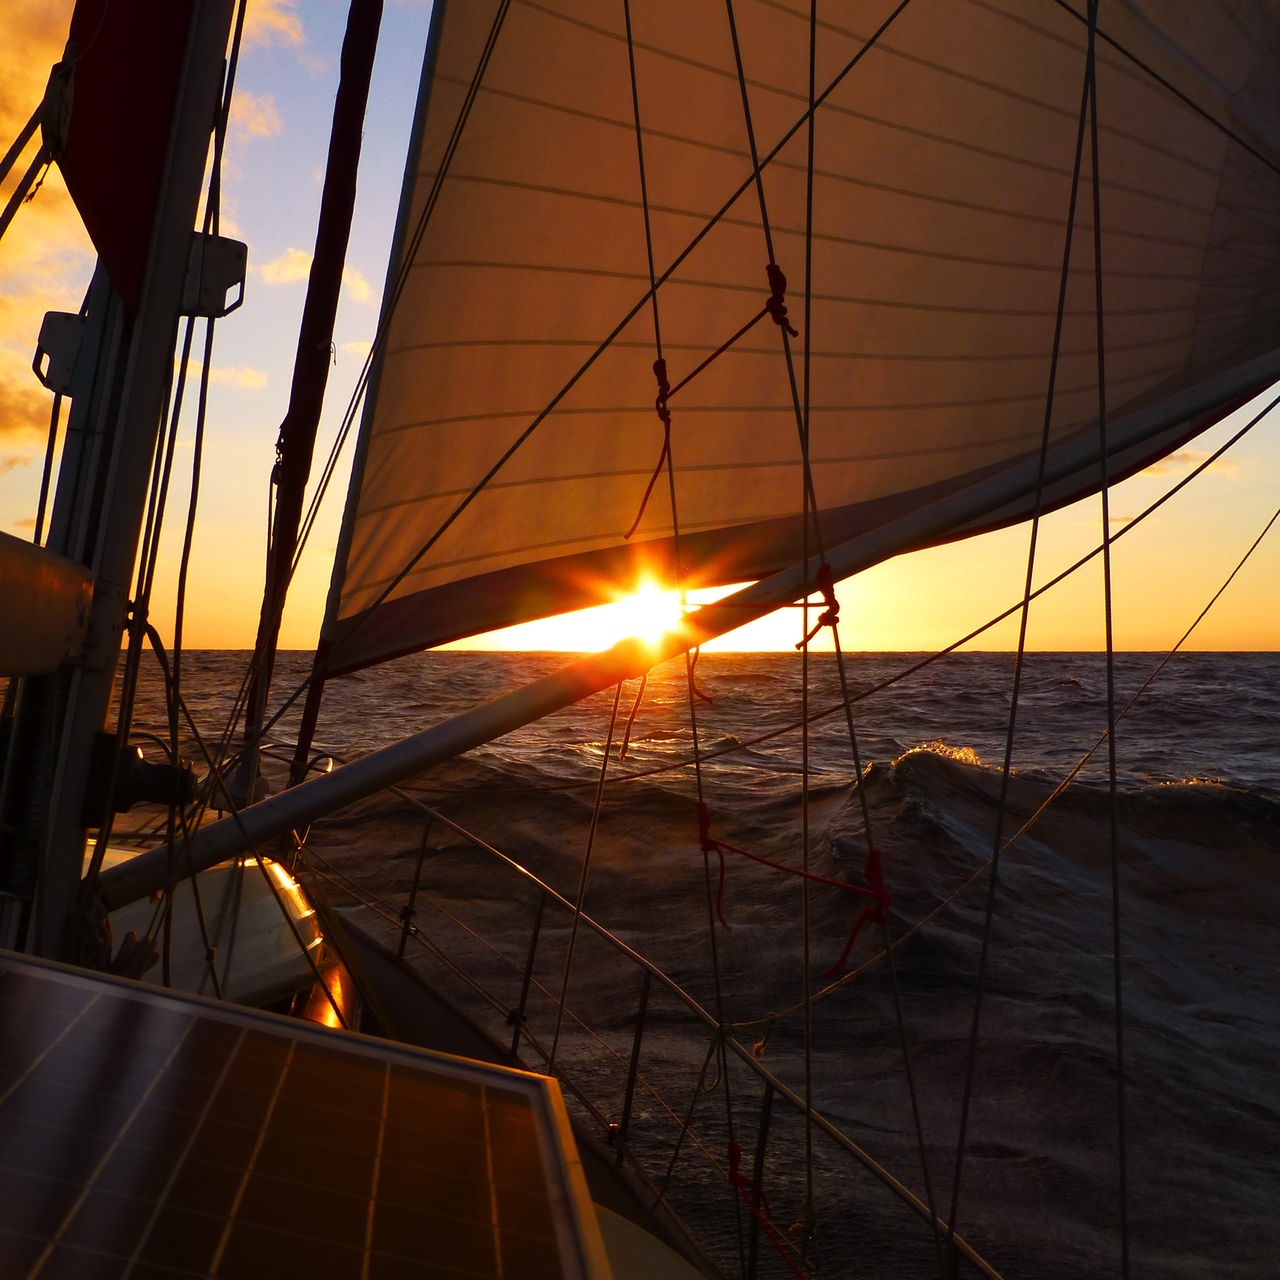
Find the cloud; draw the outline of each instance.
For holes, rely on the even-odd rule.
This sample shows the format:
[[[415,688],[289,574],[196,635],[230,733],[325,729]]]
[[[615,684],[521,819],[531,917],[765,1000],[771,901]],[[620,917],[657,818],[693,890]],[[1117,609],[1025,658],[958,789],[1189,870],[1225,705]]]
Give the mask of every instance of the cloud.
[[[1199,466],[1210,456],[1208,451],[1187,449],[1176,451],[1153,463],[1144,470],[1147,475],[1166,475],[1187,473]],[[1220,458],[1207,467],[1206,470],[1220,475],[1237,475],[1241,467],[1237,459]]]
[[[296,11],[296,0],[258,0],[247,11],[245,30],[245,41],[252,44],[269,44],[278,43],[298,47],[304,43],[302,23]]]
[[[15,353],[0,349],[0,436],[8,450],[18,451],[6,455],[7,469],[29,460],[41,450],[47,437],[53,397],[36,380],[29,367],[29,359],[23,362],[15,358]]]
[[[342,343],[339,349],[343,354],[348,355],[364,360],[369,354],[372,348],[372,343],[367,340],[356,340]]]
[[[235,95],[232,118],[234,128],[248,138],[272,138],[280,135],[282,131],[282,121],[273,95],[256,95],[240,89]]]
[[[26,451],[21,450],[14,452],[0,453],[0,477],[17,469],[31,465],[38,457],[42,456],[43,450],[33,449]]]
[[[265,372],[246,365],[226,366],[214,364],[210,370],[210,382],[238,389],[256,390],[266,386],[269,380]],[[201,364],[195,360],[189,360],[187,366],[188,383],[197,383],[201,375]],[[179,363],[175,360],[175,371]]]
[[[42,451],[49,420],[50,396],[38,383],[30,367],[43,315],[48,310],[77,311],[92,267],[93,254],[57,169],[52,168],[31,200],[22,206],[0,245],[0,437],[9,467],[28,460]],[[17,135],[41,100],[51,65],[60,58],[69,26],[73,0],[54,0],[36,5],[6,6],[4,42],[0,42],[0,135],[7,140]],[[23,173],[34,153],[34,143],[14,168]],[[12,184],[5,184],[2,198],[7,199]]]
[[[274,285],[288,284],[307,279],[312,261],[312,255],[302,250],[291,247],[278,257],[262,265],[260,272],[265,282]]]
[[[7,144],[27,121],[42,99],[50,69],[61,57],[69,28],[74,0],[46,0],[39,4],[4,5],[4,40],[0,46],[0,127]]]
[[[358,302],[365,303],[373,300],[373,291],[366,279],[359,271],[347,265],[344,269],[343,281],[353,299]]]
[[[0,439],[28,433],[37,419],[42,435],[48,416],[49,393],[40,386],[30,368],[42,321],[47,310],[78,312],[92,267],[93,255],[78,217],[55,172],[51,173],[33,202],[22,207],[0,246]]]
[[[314,256],[302,250],[291,247],[278,257],[264,264],[259,270],[264,282],[274,285],[284,285],[307,280]],[[343,281],[351,298],[356,302],[365,303],[373,301],[374,293],[366,278],[355,268],[346,266],[343,273]]]
[[[212,382],[242,389],[256,390],[266,386],[268,382],[267,373],[249,366],[213,366],[210,376]]]

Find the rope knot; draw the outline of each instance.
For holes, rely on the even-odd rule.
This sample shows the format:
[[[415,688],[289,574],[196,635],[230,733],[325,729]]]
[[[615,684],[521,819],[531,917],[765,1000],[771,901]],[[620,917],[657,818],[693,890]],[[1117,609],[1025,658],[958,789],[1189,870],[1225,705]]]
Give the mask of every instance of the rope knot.
[[[832,569],[828,563],[823,560],[815,574],[815,585],[821,593],[825,607],[824,611],[802,641],[795,646],[798,651],[804,649],[824,626],[835,627],[839,620],[839,605],[834,592],[834,582]]]
[[[639,509],[632,524],[623,535],[623,540],[629,540],[638,529],[655,486],[670,453],[672,419],[668,406],[668,399],[671,393],[665,359],[659,356],[652,365],[658,388],[655,403],[655,410],[664,430],[663,443],[659,458],[651,475],[640,503]]]
[[[885,925],[890,921],[891,898],[885,881],[880,851],[874,847],[867,850],[863,872],[870,890],[860,890],[872,900],[864,904],[855,919],[839,959],[822,975],[827,979],[832,978],[843,966],[851,951],[862,926],[868,922]]]
[[[724,916],[722,908],[726,869],[725,860],[725,850],[735,848],[717,839],[711,834],[711,820],[709,807],[700,800],[697,804],[697,811],[700,848],[704,854],[716,853],[719,862],[717,891],[715,901],[715,915],[726,928],[731,928]]]
[[[653,370],[658,386],[658,391],[655,400],[655,407],[658,417],[668,431],[671,424],[671,416],[668,406],[668,399],[671,393],[671,389],[668,379],[666,361],[662,358],[658,358],[653,365]]]
[[[864,875],[874,895],[874,906],[869,905],[863,909],[873,923],[887,923],[890,917],[891,897],[886,885],[880,851],[873,847],[867,851],[864,867]]]
[[[780,267],[773,262],[765,266],[771,295],[765,304],[765,309],[775,324],[792,337],[798,336],[798,331],[792,327],[787,318],[788,311],[785,300],[786,286],[786,278]]]
[[[711,834],[710,823],[710,811],[705,802],[698,802],[697,812],[700,848],[705,853],[718,852],[719,848],[718,843]]]
[[[764,1057],[778,1017],[777,1012],[770,1012],[764,1018],[762,1027],[761,1038],[753,1044],[751,1051],[752,1057],[758,1060]]]

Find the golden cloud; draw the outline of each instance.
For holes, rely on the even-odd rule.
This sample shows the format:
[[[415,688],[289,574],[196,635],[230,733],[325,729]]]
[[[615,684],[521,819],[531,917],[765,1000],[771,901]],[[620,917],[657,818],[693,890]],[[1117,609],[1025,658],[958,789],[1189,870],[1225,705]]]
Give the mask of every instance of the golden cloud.
[[[0,379],[3,383],[3,407],[0,411],[0,436],[27,435],[32,421],[47,419],[49,395],[39,384],[30,368],[44,314],[51,310],[78,312],[92,267],[93,253],[78,216],[55,171],[51,171],[32,201],[20,209],[0,248]]]
[[[210,370],[210,382],[239,389],[256,390],[266,386],[268,382],[267,373],[249,366],[227,366],[213,365]],[[189,360],[187,364],[187,377],[189,383],[197,383],[201,375],[201,366],[197,360]],[[175,371],[180,365],[180,361],[175,361]]]
[[[29,461],[43,449],[50,414],[51,396],[37,381],[30,367],[44,313],[49,310],[78,311],[93,263],[92,250],[56,167],[47,171],[41,184],[19,210],[0,245],[0,434],[8,466]],[[42,99],[49,69],[61,57],[70,21],[73,0],[55,0],[37,5],[7,6],[4,43],[0,44],[0,128],[6,140],[16,137]],[[14,169],[20,175],[35,155],[38,136]],[[10,181],[0,193],[6,200],[13,186]]]
[[[4,5],[5,38],[0,47],[0,129],[7,145],[29,119],[42,99],[50,69],[61,57],[69,28],[74,0],[45,0],[41,4],[21,3]]]
[[[1205,450],[1184,449],[1174,452],[1151,464],[1145,469],[1145,473],[1151,475],[1162,475],[1186,473],[1201,465],[1211,455]],[[1207,467],[1206,471],[1221,475],[1236,475],[1240,469],[1238,460],[1224,457],[1218,459]]]
[[[280,43],[295,46],[303,44],[303,33],[301,20],[296,11],[296,0],[258,0],[247,10],[245,30],[245,42],[261,44]]]
[[[41,449],[47,435],[53,397],[36,380],[30,368],[30,357],[24,360],[11,350],[0,349],[0,431],[6,447],[6,457],[10,464],[29,459]]]
[[[256,95],[244,90],[238,90],[235,95],[232,113],[232,128],[247,138],[269,138],[279,136],[282,131],[282,122],[274,97],[270,95]]]
[[[353,299],[358,302],[363,303],[371,301],[373,297],[373,291],[365,277],[353,267],[346,266],[343,273],[343,281]]]
[[[241,389],[254,390],[267,386],[268,381],[267,373],[249,366],[214,366],[211,370],[211,380],[216,383]]]
[[[259,269],[263,280],[268,284],[283,285],[305,280],[309,277],[313,255],[303,250],[291,247],[285,253],[266,263]],[[373,290],[361,272],[348,265],[343,270],[343,282],[352,298],[358,303],[370,302],[374,296]]]
[[[279,285],[293,283],[308,278],[313,255],[303,250],[291,247],[278,257],[264,264],[260,269],[261,276],[267,284]]]

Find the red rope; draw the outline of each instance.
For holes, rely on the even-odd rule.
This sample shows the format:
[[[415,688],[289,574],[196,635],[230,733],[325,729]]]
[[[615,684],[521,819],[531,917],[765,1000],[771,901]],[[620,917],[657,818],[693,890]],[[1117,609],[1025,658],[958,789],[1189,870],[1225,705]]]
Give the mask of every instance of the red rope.
[[[741,1170],[742,1153],[739,1144],[730,1140],[728,1145],[729,1167],[729,1179],[742,1197],[753,1216],[768,1236],[779,1256],[795,1277],[805,1280],[804,1274],[787,1251],[785,1243],[770,1220],[770,1211],[767,1199],[762,1189]]]
[[[725,883],[725,865],[724,850],[732,847],[712,836],[710,829],[710,812],[705,803],[699,802],[697,807],[700,847],[705,854],[716,853],[719,861],[719,871],[717,891],[715,903],[715,914],[723,925],[730,927],[722,912],[722,901]]]
[[[887,923],[890,917],[891,898],[885,882],[880,852],[873,847],[867,853],[864,868],[864,874],[871,888],[862,892],[869,892],[874,901],[863,906],[853,924],[840,957],[823,975],[825,979],[831,978],[842,968],[850,953],[862,926],[868,922],[880,924]]]
[[[733,852],[772,869],[803,879],[876,899],[876,907],[869,906],[863,910],[879,910],[880,892],[883,888],[883,877],[879,880],[880,889],[871,881],[870,860],[873,855],[878,859],[879,855],[874,851],[868,855],[868,878],[873,887],[867,888],[774,861],[716,837],[711,833],[711,816],[708,806],[700,801],[697,806],[700,847],[704,853],[715,852],[720,859],[720,877],[716,901],[716,913],[721,922],[728,925],[721,911],[725,873],[724,851]],[[887,892],[883,906],[887,906]]]

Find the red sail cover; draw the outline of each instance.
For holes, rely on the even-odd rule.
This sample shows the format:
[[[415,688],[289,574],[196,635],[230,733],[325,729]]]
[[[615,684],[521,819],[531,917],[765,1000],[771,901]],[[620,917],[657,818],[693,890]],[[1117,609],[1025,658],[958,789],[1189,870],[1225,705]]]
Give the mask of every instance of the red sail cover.
[[[64,152],[57,158],[68,188],[104,266],[129,309],[138,303],[164,170],[174,108],[194,6],[191,0],[79,0],[74,10],[66,58],[73,64],[71,111]]]

